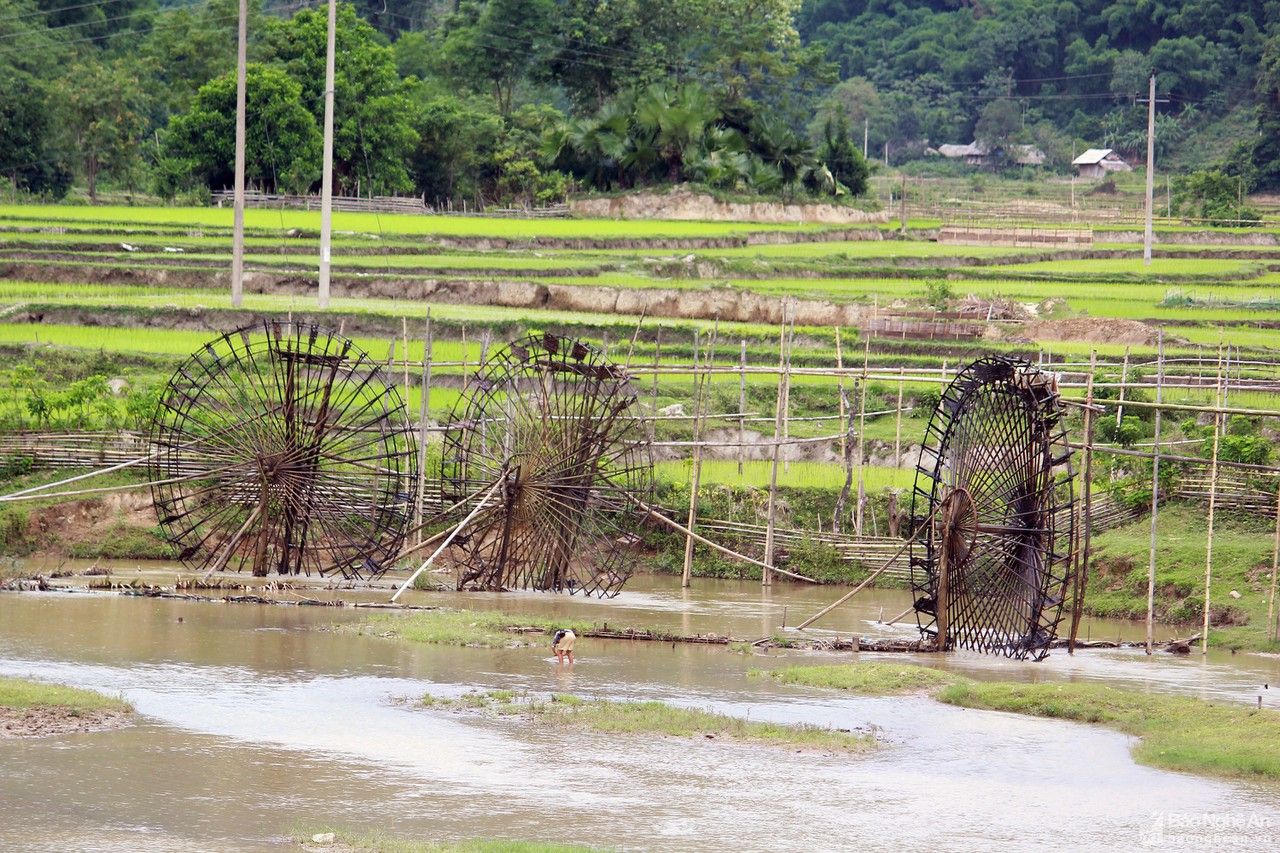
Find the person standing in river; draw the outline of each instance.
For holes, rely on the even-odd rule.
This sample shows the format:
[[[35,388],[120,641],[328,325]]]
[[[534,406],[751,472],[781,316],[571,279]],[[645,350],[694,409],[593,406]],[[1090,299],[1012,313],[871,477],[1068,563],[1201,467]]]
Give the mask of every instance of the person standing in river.
[[[566,656],[570,664],[574,664],[574,648],[576,640],[576,636],[572,629],[559,629],[553,639],[553,648],[558,664],[563,664]]]

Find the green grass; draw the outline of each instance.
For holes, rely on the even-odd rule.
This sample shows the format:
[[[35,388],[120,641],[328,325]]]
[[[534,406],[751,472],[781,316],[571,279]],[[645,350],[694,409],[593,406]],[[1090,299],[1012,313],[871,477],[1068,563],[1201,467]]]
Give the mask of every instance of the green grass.
[[[862,753],[872,748],[876,741],[869,735],[805,724],[786,724],[749,720],[707,710],[683,707],[655,701],[585,700],[578,696],[559,694],[541,697],[504,691],[493,691],[485,694],[468,694],[458,699],[446,700],[428,696],[423,701],[428,707],[473,710],[504,716],[520,715],[534,718],[540,726],[573,726],[604,734],[627,735],[654,735],[679,738],[724,738],[776,746]]]
[[[827,231],[831,226],[803,224],[764,224],[756,223],[641,220],[536,219],[435,215],[387,214],[334,212],[333,229],[360,233],[449,237],[497,237],[519,239],[538,237],[604,239],[721,237],[759,231]],[[209,227],[231,229],[233,212],[231,208],[0,205],[0,219],[26,224],[87,224],[96,225]],[[250,209],[245,211],[245,228],[261,231],[284,231],[289,229],[320,230],[319,211]]]
[[[751,674],[758,677],[769,677],[782,683],[843,690],[864,695],[888,695],[928,690],[955,682],[956,676],[944,671],[911,664],[867,662],[854,665],[791,666],[770,670],[755,670]]]
[[[778,485],[785,487],[808,487],[839,490],[845,482],[845,472],[840,465],[812,462],[791,462],[789,466],[778,465]],[[745,461],[743,474],[738,474],[736,460],[703,460],[701,477],[704,483],[727,483],[766,489],[770,483],[772,463],[767,461]],[[914,481],[914,471],[907,469],[887,468],[867,465],[863,468],[866,491],[879,491],[885,488],[909,488]],[[688,460],[670,460],[655,464],[655,476],[673,483],[689,483],[692,463]],[[908,434],[904,434],[904,444],[908,439]],[[857,482],[855,470],[854,490]]]
[[[1131,753],[1137,762],[1163,768],[1207,775],[1280,779],[1280,714],[1273,710],[1208,702],[1197,698],[1143,692],[1087,683],[1057,683],[979,682],[939,670],[908,664],[867,663],[847,665],[783,667],[767,674],[785,683],[841,690],[870,695],[880,695],[929,690],[938,701],[959,706],[1104,725],[1140,738]]]
[[[551,635],[559,628],[570,628],[579,633],[592,629],[597,624],[586,620],[503,613],[495,610],[433,610],[378,614],[351,629],[363,634],[380,636],[427,644],[489,648],[502,648],[543,645],[542,635]]]
[[[965,680],[944,688],[936,695],[939,700],[953,705],[1105,725],[1142,739],[1133,748],[1133,757],[1140,763],[1172,770],[1212,775],[1280,779],[1280,713],[1271,710],[1213,703],[1194,698],[1145,693],[1086,683],[984,683]]]
[[[1216,516],[1211,601],[1214,624],[1235,623],[1210,630],[1210,645],[1234,648],[1280,651],[1280,645],[1268,640],[1265,626],[1275,523],[1272,517],[1220,511]],[[1202,504],[1163,504],[1158,518],[1157,539],[1156,606],[1157,619],[1183,623],[1182,635],[1199,634],[1202,617],[1207,535],[1207,514]],[[1093,560],[1086,598],[1086,608],[1095,615],[1116,618],[1146,618],[1150,521],[1146,516],[1133,523],[1094,536],[1092,543]],[[1239,600],[1229,596],[1233,590],[1241,594]]]
[[[401,838],[379,831],[364,831],[328,828],[318,829],[313,828],[295,833],[298,844],[317,850],[324,850],[328,846],[313,841],[314,836],[332,833],[335,837],[333,843],[343,845],[342,849],[349,849],[374,853],[596,853],[600,848],[577,845],[507,839],[477,839],[447,842],[419,841]]]
[[[132,710],[130,705],[123,700],[88,690],[15,678],[0,677],[0,707],[20,711],[44,708],[63,708],[74,714],[101,711],[112,711],[127,712]]]

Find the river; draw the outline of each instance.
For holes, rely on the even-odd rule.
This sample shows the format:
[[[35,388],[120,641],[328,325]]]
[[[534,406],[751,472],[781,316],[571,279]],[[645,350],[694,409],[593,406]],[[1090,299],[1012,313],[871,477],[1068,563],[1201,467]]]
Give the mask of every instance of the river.
[[[576,667],[559,669],[543,648],[488,650],[427,646],[321,629],[362,617],[350,609],[227,604],[131,598],[107,594],[0,594],[0,674],[36,677],[121,694],[138,708],[139,724],[121,731],[0,742],[0,848],[34,850],[289,850],[291,835],[334,826],[432,840],[509,837],[642,850],[835,850],[1133,849],[1147,842],[1177,847],[1180,832],[1217,849],[1258,849],[1280,839],[1280,789],[1273,785],[1207,779],[1136,766],[1127,753],[1132,739],[1104,728],[944,706],[925,697],[859,697],[781,685],[747,673],[786,662],[848,660],[848,653],[741,655],[719,647],[583,639]],[[651,698],[763,719],[873,730],[886,745],[867,756],[847,756],[707,740],[611,736],[416,707],[409,700],[424,694],[453,695],[477,687],[620,698]],[[627,624],[763,636],[812,612],[837,591],[697,580],[692,591],[667,578],[637,578],[617,600],[598,602],[530,595],[413,594],[416,600],[610,619]],[[1254,656],[1175,657],[1123,650],[1054,655],[1038,665],[961,654],[922,659],[982,678],[1104,680],[1134,686],[1280,707],[1280,661]],[[907,593],[880,591],[840,611],[831,631],[887,632],[875,622],[906,607]],[[1096,621],[1093,636],[1133,635],[1134,627]]]

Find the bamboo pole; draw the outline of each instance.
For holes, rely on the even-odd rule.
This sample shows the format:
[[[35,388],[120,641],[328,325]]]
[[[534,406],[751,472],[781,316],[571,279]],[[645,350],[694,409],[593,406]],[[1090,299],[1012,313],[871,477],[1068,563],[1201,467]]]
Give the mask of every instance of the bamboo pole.
[[[1130,347],[1126,346],[1122,366],[1120,385],[1118,392],[1118,401],[1116,413],[1116,426],[1120,427],[1122,423],[1126,388],[1130,363]]]
[[[1157,535],[1159,504],[1160,448],[1162,418],[1162,410],[1156,407],[1154,418],[1154,440],[1152,470],[1152,488],[1146,622],[1146,654],[1153,655],[1154,639],[1154,621],[1156,574]],[[1163,331],[1159,330],[1158,335],[1156,396],[1157,405],[1162,402],[1164,369]]]
[[[405,403],[408,404],[410,379],[409,370],[409,364],[410,354],[408,342],[407,327],[407,318],[402,316],[402,345],[404,363],[403,364],[403,377],[404,399]]]
[[[786,360],[786,318],[784,314],[780,333],[778,385],[775,412],[774,437],[767,508],[767,523],[764,560],[766,566],[762,574],[762,586],[767,587],[772,585],[772,576],[769,568],[774,562],[778,467],[779,469],[783,423],[784,399],[787,381],[787,373],[782,370]]]
[[[422,545],[422,533],[423,509],[425,494],[427,444],[433,339],[430,308],[428,308],[426,322],[420,391],[418,475],[417,492],[415,506],[415,515],[417,528],[415,536],[416,544]]]
[[[783,441],[789,441],[790,433],[790,385],[792,362],[792,350],[794,338],[794,314],[792,312],[788,326],[785,354],[785,365],[786,381],[784,385],[783,408]],[[790,459],[788,454],[783,456],[783,472],[789,472]]]
[[[1207,655],[1207,647],[1210,617],[1212,564],[1218,464],[1221,434],[1219,428],[1222,415],[1218,413],[1215,417],[1210,476],[1210,484],[1206,554],[1205,587],[1201,640],[1202,654]],[[1223,351],[1220,344],[1219,349],[1216,383],[1216,401],[1221,408],[1223,391],[1222,384]]]
[[[878,568],[865,578],[858,586],[798,625],[796,630],[802,630],[837,608],[850,599],[867,586],[892,565],[911,545],[925,528],[931,523],[940,509],[949,503],[949,497],[934,508],[908,539]]]
[[[895,463],[895,467],[901,468],[902,463],[901,442],[903,399],[903,390],[904,383],[902,379],[898,380],[896,413],[894,453]]]
[[[1280,626],[1277,626],[1275,615],[1275,608],[1277,588],[1277,570],[1280,566],[1280,487],[1277,491],[1276,520],[1273,548],[1273,558],[1271,570],[1271,581],[1268,605],[1267,628],[1267,633],[1271,639],[1280,639]]]
[[[438,556],[451,544],[453,540],[474,518],[484,507],[488,499],[493,493],[505,480],[507,476],[505,470],[492,484],[479,500],[471,512],[453,529],[439,546],[423,564],[403,583],[390,600],[394,603],[398,598],[422,573],[426,571]]]
[[[853,464],[852,459],[853,445],[853,420],[851,414],[846,420],[845,437],[842,442],[842,461],[845,471],[844,482],[837,498],[833,512],[832,533],[840,533],[842,528],[842,517],[845,511],[853,480]],[[839,391],[842,402],[847,402],[847,390],[842,386]],[[848,406],[844,405],[841,409],[848,410]],[[858,380],[855,379],[855,394]]]
[[[682,573],[682,588],[689,588],[691,584],[691,572],[694,546],[693,529],[695,527],[702,458],[701,427],[703,400],[703,378],[699,372],[699,362],[700,336],[699,329],[694,329],[692,364],[694,383],[694,445],[693,450],[687,528]]]
[[[1068,654],[1074,654],[1087,584],[1091,555],[1092,509],[1091,505],[1092,481],[1094,393],[1093,384],[1097,355],[1096,350],[1091,350],[1090,369],[1086,389],[1086,405],[1084,411],[1083,490],[1083,501],[1081,516],[1083,528],[1082,545],[1079,565],[1075,580],[1074,598],[1072,606],[1072,619],[1068,644]]]
[[[859,410],[859,424],[857,442],[857,501],[855,511],[855,534],[862,537],[864,531],[864,517],[866,500],[865,477],[865,421],[869,358],[869,339],[865,341],[864,354],[864,360],[858,406]]]
[[[820,583],[814,579],[753,558],[736,552],[690,530],[664,515],[656,508],[647,504],[627,492],[625,496],[634,502],[642,509],[646,511],[646,517],[651,517],[676,530],[692,537],[699,542],[719,552],[738,560],[762,567],[765,572],[776,572],[794,578],[812,583]]]
[[[745,338],[740,340],[739,373],[739,442],[737,468],[740,477],[744,472],[745,449],[746,397],[746,352],[747,346]]]
[[[839,423],[845,424],[847,420],[847,401],[844,382],[841,331],[841,326],[836,326],[835,331],[835,341],[836,363],[838,374],[838,413]],[[845,437],[840,438],[839,455],[842,460],[846,457]]]

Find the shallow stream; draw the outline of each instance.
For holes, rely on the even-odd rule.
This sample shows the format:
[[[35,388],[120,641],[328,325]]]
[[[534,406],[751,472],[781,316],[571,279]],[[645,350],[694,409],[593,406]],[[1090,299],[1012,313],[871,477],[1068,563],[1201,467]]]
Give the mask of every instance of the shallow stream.
[[[736,850],[1133,849],[1154,838],[1167,848],[1190,831],[1191,848],[1261,849],[1280,841],[1280,789],[1263,784],[1211,780],[1134,765],[1128,737],[1102,728],[949,707],[923,697],[866,698],[780,685],[746,673],[785,662],[848,660],[849,654],[740,655],[719,647],[582,639],[576,666],[558,669],[544,648],[489,650],[436,647],[320,629],[364,617],[351,609],[223,604],[130,598],[107,594],[0,594],[0,674],[49,679],[123,695],[140,711],[139,725],[115,732],[0,742],[0,850],[286,850],[289,834],[336,826],[423,839],[510,837],[648,850]],[[874,730],[886,745],[867,756],[832,755],[710,740],[609,736],[415,707],[405,699],[498,687],[616,698],[653,698],[764,719]],[[690,592],[667,578],[637,579],[618,600],[594,602],[529,595],[414,594],[425,601],[618,620],[616,624],[762,636],[815,611],[837,594],[830,589],[698,581]],[[1280,706],[1280,660],[1249,656],[1152,656],[1128,650],[1057,653],[1041,664],[1019,664],[962,654],[920,661],[1004,679],[1095,679],[1222,699]],[[907,606],[906,592],[879,592],[840,612],[830,629],[875,634],[882,606],[886,619]],[[1134,627],[1096,622],[1093,636],[1134,635]]]

